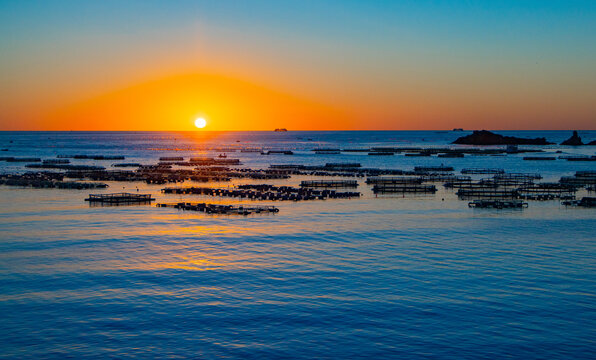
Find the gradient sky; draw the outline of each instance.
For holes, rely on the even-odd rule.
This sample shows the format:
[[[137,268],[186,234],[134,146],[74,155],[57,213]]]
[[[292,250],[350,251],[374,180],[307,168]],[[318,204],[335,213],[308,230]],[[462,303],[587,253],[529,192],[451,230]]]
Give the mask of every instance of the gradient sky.
[[[193,120],[200,115],[208,119],[208,130],[270,130],[277,127],[292,129],[450,129],[455,127],[497,129],[596,129],[596,1],[526,1],[522,0],[480,1],[304,1],[59,1],[0,1],[0,130],[193,130]]]

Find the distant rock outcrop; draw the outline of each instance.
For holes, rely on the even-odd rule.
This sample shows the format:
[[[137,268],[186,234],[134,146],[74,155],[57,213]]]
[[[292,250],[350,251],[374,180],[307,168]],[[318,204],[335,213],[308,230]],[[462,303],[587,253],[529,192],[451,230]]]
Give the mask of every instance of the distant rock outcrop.
[[[568,139],[562,142],[561,145],[568,145],[575,146],[584,145],[581,138],[578,134],[577,131],[573,131],[573,135]]]
[[[475,131],[469,135],[460,137],[452,143],[454,144],[477,145],[548,145],[552,143],[546,141],[546,138],[538,138],[530,139],[499,135],[485,130]]]
[[[585,145],[596,145],[596,140],[594,140],[590,142]]]

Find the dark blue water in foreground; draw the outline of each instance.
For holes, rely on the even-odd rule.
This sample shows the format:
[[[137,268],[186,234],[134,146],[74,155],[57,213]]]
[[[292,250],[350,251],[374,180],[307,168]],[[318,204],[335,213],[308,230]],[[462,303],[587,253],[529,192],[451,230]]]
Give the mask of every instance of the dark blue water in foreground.
[[[0,187],[0,359],[83,358],[151,359],[155,358],[300,359],[596,359],[596,212],[592,209],[566,208],[557,201],[531,202],[526,210],[474,210],[439,184],[437,195],[375,197],[361,179],[362,199],[277,203],[280,213],[266,216],[217,216],[144,206],[91,207],[83,201],[89,191]],[[409,169],[417,165],[453,165],[457,171],[464,167],[501,167],[511,172],[540,172],[549,181],[579,170],[596,170],[595,162],[523,161],[521,154],[503,157],[467,156],[463,159],[409,158],[402,155],[374,157],[359,153],[317,156],[308,150],[318,147],[356,148],[374,146],[445,146],[462,133],[440,132],[145,133],[0,133],[0,148],[10,148],[0,156],[33,156],[48,158],[61,154],[126,154],[126,162],[154,163],[160,155],[214,156],[221,152],[213,147],[280,148],[295,150],[295,156],[262,156],[256,153],[230,153],[248,167],[266,167],[272,163],[323,164],[327,162],[360,162],[363,166]],[[163,186],[137,183],[112,183],[106,192],[131,191],[151,192],[161,201],[248,202],[243,200],[159,194]],[[596,147],[548,146],[545,155],[586,154],[594,155]],[[557,143],[570,136],[570,132],[509,132],[521,136],[543,136]],[[250,183],[298,184],[304,177],[287,180],[231,182]],[[0,171],[24,171],[22,164],[0,162]],[[596,132],[580,132],[585,141],[596,140]],[[94,162],[109,167],[114,161]],[[224,182],[207,186],[230,186]],[[84,159],[73,163],[95,163]]]

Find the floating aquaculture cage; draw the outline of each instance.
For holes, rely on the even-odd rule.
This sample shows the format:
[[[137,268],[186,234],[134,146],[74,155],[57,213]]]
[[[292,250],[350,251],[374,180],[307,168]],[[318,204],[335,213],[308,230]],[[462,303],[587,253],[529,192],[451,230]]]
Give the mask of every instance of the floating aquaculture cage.
[[[301,187],[309,187],[330,188],[353,188],[358,187],[358,182],[355,180],[311,180],[307,181],[302,181],[300,184]]]
[[[544,201],[559,199],[574,199],[575,197],[574,195],[570,194],[566,194],[560,195],[562,194],[544,193],[528,193],[520,192],[518,196],[519,199],[529,200]]]
[[[22,180],[53,180],[62,181],[65,177],[63,173],[53,172],[27,172],[23,174],[0,174],[0,180],[15,180],[13,179]]]
[[[339,154],[341,153],[340,149],[332,148],[320,148],[318,149],[314,149],[312,150],[316,153],[314,154]]]
[[[145,194],[123,193],[113,193],[111,194],[89,194],[89,197],[85,201],[93,202],[110,203],[135,203],[150,202],[156,199],[151,197],[151,194]]]
[[[16,175],[18,176],[0,177],[0,185],[13,186],[37,188],[46,188],[69,189],[78,190],[102,188],[107,188],[109,185],[102,183],[85,182],[69,181],[64,181],[42,176],[36,177],[29,176],[25,177]]]
[[[392,147],[372,147],[371,149],[370,147],[370,152],[377,152],[394,153],[392,154],[398,153],[404,150],[404,149]],[[412,150],[418,150],[413,148],[412,148]]]
[[[596,197],[584,197],[580,200],[574,200],[566,201],[562,202],[563,205],[568,206],[575,206],[592,208],[596,207]]]
[[[124,160],[126,156],[118,155],[97,155],[81,154],[69,155],[64,154],[60,155],[57,155],[57,158],[64,159],[72,158],[73,159],[79,159],[100,160]]]
[[[264,206],[252,205],[248,206],[244,205],[235,206],[231,205],[211,204],[205,203],[183,203],[174,203],[170,204],[164,203],[157,204],[157,207],[166,207],[189,211],[193,211],[204,212],[210,214],[237,215],[245,215],[267,213],[275,213],[279,212],[279,208],[272,206]]]
[[[115,163],[117,164],[112,164],[113,167],[140,167],[143,165],[139,163]]]
[[[452,174],[442,173],[430,173],[421,175],[420,176],[423,182],[440,182],[456,180],[467,178],[469,177],[465,176],[457,176]]]
[[[466,189],[493,189],[498,187],[498,185],[493,183],[476,182],[469,180],[460,180],[445,182],[444,185],[445,188]]]
[[[44,164],[28,164],[24,166],[27,168],[50,169],[67,170],[73,171],[76,170],[85,170],[89,171],[94,170],[105,170],[105,168],[101,166],[87,165],[62,164],[61,164],[46,163]]]
[[[572,194],[576,192],[578,188],[574,185],[557,183],[540,183],[536,184],[527,186],[523,186],[517,189],[521,193],[537,193],[559,195],[557,196]]]
[[[108,186],[107,184],[103,183],[86,182],[66,181],[59,181],[54,183],[55,187],[59,189],[74,189],[79,190],[88,189],[103,188],[107,188]]]
[[[96,160],[125,160],[125,156],[119,155],[109,156],[105,155],[103,156],[99,155],[101,156],[92,156],[91,159]]]
[[[161,189],[164,194],[190,194],[229,197],[247,198],[254,200],[281,201],[323,200],[326,199],[347,199],[361,196],[360,192],[340,192],[333,190],[318,190],[306,188],[298,188],[286,186],[275,186],[267,184],[248,184],[244,185],[240,185],[236,188],[219,188],[197,187],[167,188]]]
[[[268,167],[271,169],[288,169],[293,170],[304,169],[305,167],[305,165],[287,164],[272,164]]]
[[[577,156],[561,156],[558,158],[562,159],[566,159],[568,161],[596,161],[596,156],[579,155]]]
[[[451,166],[418,166],[414,168],[415,173],[416,172],[451,172],[455,169]]]
[[[556,157],[537,156],[527,156],[522,158],[524,159],[522,160],[533,161],[551,161],[556,160]]]
[[[468,206],[472,208],[492,208],[496,209],[513,208],[524,208],[528,207],[528,203],[526,203],[520,200],[474,200],[476,201],[468,202]]]
[[[70,160],[68,159],[46,159],[41,163],[46,164],[69,164],[70,162]]]
[[[542,175],[538,173],[506,173],[502,174],[498,174],[493,177],[495,179],[507,179],[526,180],[537,180],[542,179]]]
[[[560,182],[561,184],[565,184],[579,186],[583,187],[584,186],[592,186],[596,185],[596,175],[592,175],[587,172],[580,175],[576,174],[575,176],[569,176],[561,177]]]
[[[534,183],[532,179],[501,178],[491,178],[487,179],[481,179],[478,183],[483,184],[488,187],[516,187],[532,185]]]
[[[292,155],[294,154],[293,151],[287,150],[271,150],[267,151],[262,151],[261,154],[264,155]]]
[[[444,158],[463,158],[464,156],[464,154],[462,153],[441,153],[437,155],[437,157]]]
[[[432,185],[412,184],[377,184],[372,189],[375,194],[382,193],[435,193],[437,190],[436,186]]]
[[[507,198],[514,199],[518,197],[519,195],[516,189],[510,190],[504,190],[496,188],[472,189],[468,189],[460,188],[456,194],[461,198]]]
[[[347,169],[356,168],[360,168],[362,164],[358,163],[326,163],[324,167],[327,168],[342,168],[340,169],[349,168]]]
[[[162,161],[182,161],[185,159],[182,157],[160,157],[159,160]]]
[[[505,173],[504,169],[494,168],[465,168],[460,171],[463,174],[503,174]]]
[[[5,156],[4,161],[9,162],[39,162],[43,161],[39,158],[27,157],[20,157],[22,158],[16,157],[6,157]]]
[[[594,177],[584,176],[578,177],[580,176],[576,176],[572,177],[561,177],[560,182],[564,184],[583,185],[592,185],[596,184],[596,176]]]
[[[290,176],[286,174],[270,173],[252,172],[243,173],[243,177],[254,179],[266,180],[275,179],[288,179],[291,177]],[[234,173],[235,177],[241,177],[236,175],[239,175]]]
[[[369,148],[345,148],[340,150],[343,152],[369,152],[372,150]]]
[[[216,159],[212,158],[191,158],[188,162],[189,167],[190,166],[201,166],[224,165],[241,165],[240,159],[234,159],[220,158]]]

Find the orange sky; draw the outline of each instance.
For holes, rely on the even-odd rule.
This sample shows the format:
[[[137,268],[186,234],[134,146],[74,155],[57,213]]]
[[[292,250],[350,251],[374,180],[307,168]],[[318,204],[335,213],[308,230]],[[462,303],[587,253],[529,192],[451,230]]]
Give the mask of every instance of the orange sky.
[[[203,74],[173,76],[128,87],[85,100],[53,111],[46,116],[41,126],[47,128],[78,130],[193,130],[195,118],[204,117],[208,123],[207,129],[215,131],[235,129],[270,130],[279,127],[287,127],[295,129],[315,129],[324,127],[335,129],[350,126],[353,119],[345,112],[326,105],[273,90],[247,82],[223,76]]]
[[[8,2],[0,4],[0,130],[194,130],[193,121],[200,116],[208,120],[207,130],[271,130],[281,126],[293,130],[423,130],[459,128],[472,129],[594,129],[596,122],[596,49],[593,45],[596,20],[596,2],[535,2],[524,4],[514,1],[476,4],[455,1],[431,5],[416,1],[392,2],[385,4],[334,1],[306,4],[300,1],[210,2],[73,2],[58,0],[44,3]]]
[[[585,97],[552,92],[529,94],[531,85],[518,86],[514,89],[489,89],[460,86],[438,81],[424,86],[416,82],[409,84],[407,91],[379,82],[379,88],[363,83],[344,81],[345,89],[317,89],[310,97],[297,95],[229,76],[197,73],[162,77],[99,93],[58,96],[59,101],[30,109],[34,113],[16,113],[24,118],[30,129],[61,130],[196,130],[193,124],[196,117],[204,117],[208,122],[207,130],[217,131],[234,130],[268,130],[283,127],[293,130],[416,129],[448,129],[456,127],[471,129],[479,127],[493,129],[522,129],[527,128],[566,129],[570,123],[558,120],[573,117],[577,120],[572,127],[590,129],[592,113],[596,113],[596,103],[589,103],[590,92],[585,92]],[[17,122],[7,128],[27,129]],[[26,121],[27,114],[34,120]]]

